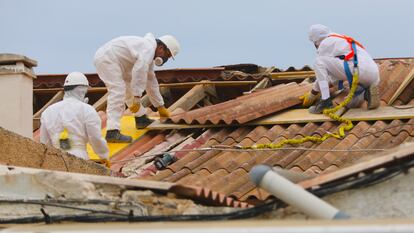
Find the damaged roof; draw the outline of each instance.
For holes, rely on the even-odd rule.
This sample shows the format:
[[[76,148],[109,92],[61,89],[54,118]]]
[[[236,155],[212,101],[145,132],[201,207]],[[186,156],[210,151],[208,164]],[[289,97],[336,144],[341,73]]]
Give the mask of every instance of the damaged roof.
[[[192,195],[202,199],[213,199],[222,204],[231,203],[259,203],[272,197],[269,193],[256,188],[249,178],[248,173],[253,166],[259,164],[267,164],[302,174],[310,178],[330,173],[372,158],[383,150],[395,147],[403,143],[412,141],[414,121],[411,116],[385,120],[373,118],[369,119],[359,119],[354,122],[355,127],[341,140],[331,138],[319,144],[307,142],[295,148],[271,151],[246,151],[224,150],[235,145],[247,146],[264,143],[274,143],[287,138],[296,138],[306,135],[322,135],[336,130],[340,124],[324,118],[317,121],[309,121],[303,115],[303,121],[277,124],[259,122],[265,116],[276,117],[284,113],[300,108],[299,96],[312,88],[310,83],[300,82],[305,78],[311,76],[312,71],[307,67],[300,69],[291,68],[285,71],[275,70],[270,73],[255,73],[255,67],[250,66],[233,70],[228,66],[208,69],[178,69],[165,71],[169,76],[162,76],[162,70],[157,75],[161,82],[183,82],[205,80],[251,80],[260,81],[268,78],[273,86],[256,90],[252,93],[244,94],[246,87],[232,86],[222,90],[233,93],[225,97],[206,95],[202,100],[186,109],[174,112],[170,119],[172,123],[184,124],[193,126],[150,131],[116,154],[111,158],[112,170],[119,171],[132,178],[172,182],[185,188]],[[411,79],[414,75],[414,58],[400,58],[396,59],[376,59],[380,69],[380,81],[381,106],[393,105],[397,107],[390,112],[397,112],[414,104],[414,83]],[[168,151],[175,151],[176,161],[160,171],[153,164],[154,157]],[[202,150],[220,145],[224,149]],[[180,95],[174,97],[173,103],[180,101]]]

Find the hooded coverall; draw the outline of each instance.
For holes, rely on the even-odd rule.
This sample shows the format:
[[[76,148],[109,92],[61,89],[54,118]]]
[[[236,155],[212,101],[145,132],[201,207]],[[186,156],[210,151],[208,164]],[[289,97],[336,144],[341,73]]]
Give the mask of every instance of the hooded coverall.
[[[68,132],[71,147],[67,152],[76,156],[82,159],[88,160],[89,158],[86,148],[86,144],[89,142],[96,154],[98,154],[101,159],[108,159],[109,153],[106,141],[101,134],[101,120],[98,114],[94,108],[80,100],[79,95],[76,95],[76,87],[73,91],[66,92],[63,100],[50,106],[43,112],[41,117],[40,140],[41,143],[52,145],[57,148],[60,148],[59,138],[62,131],[66,128]],[[82,97],[83,100],[84,95]]]
[[[159,86],[154,71],[154,65],[153,61],[155,52],[157,45],[155,37],[150,32],[143,37],[131,36],[124,36],[116,38],[110,41],[97,50],[94,58],[94,62],[99,76],[103,81],[108,89],[107,114],[107,130],[120,129],[120,122],[124,109],[124,103],[131,107],[134,96],[141,97],[145,90],[148,95],[150,100],[154,107],[160,107],[164,105],[163,99],[160,93]],[[137,117],[145,115],[145,108],[141,107],[135,115]]]
[[[311,41],[318,45],[316,61],[314,67],[317,80],[312,88],[316,91],[321,92],[323,100],[329,98],[329,87],[328,83],[337,84],[339,80],[348,81],[344,69],[344,61],[338,58],[338,56],[349,54],[351,51],[349,43],[345,39],[329,36],[337,33],[332,33],[328,28],[322,25],[313,25],[321,28],[316,28],[316,30],[311,30],[309,37]],[[364,49],[356,45],[357,51],[359,74],[359,83],[364,89],[372,85],[378,85],[379,81],[379,70],[377,65],[365,49]],[[363,92],[359,95],[354,97],[353,102],[358,106],[357,102],[363,101]],[[352,73],[353,62],[353,58],[348,63]]]

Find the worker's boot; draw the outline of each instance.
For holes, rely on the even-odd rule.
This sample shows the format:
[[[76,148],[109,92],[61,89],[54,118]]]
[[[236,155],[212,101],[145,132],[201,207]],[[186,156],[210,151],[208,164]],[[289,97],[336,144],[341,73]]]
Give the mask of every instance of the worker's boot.
[[[145,128],[153,122],[153,120],[149,119],[147,115],[142,115],[144,116],[136,117],[135,116],[136,129],[143,129]]]
[[[106,137],[106,141],[109,143],[128,143],[132,142],[132,137],[130,136],[124,135],[120,133],[120,130],[116,129],[112,129],[114,130],[107,130]]]
[[[348,108],[359,108],[363,104],[365,96],[366,89],[361,85],[358,84],[357,88],[356,89],[352,99],[350,101],[346,106]]]
[[[375,109],[379,107],[380,105],[380,99],[379,95],[378,86],[376,85],[373,85],[369,86],[365,92],[365,93],[364,97],[368,104],[368,109]]]
[[[313,114],[321,114],[325,108],[326,109],[332,108],[334,107],[331,99],[329,98],[325,100],[322,100],[318,101],[316,105],[309,108],[309,112]]]

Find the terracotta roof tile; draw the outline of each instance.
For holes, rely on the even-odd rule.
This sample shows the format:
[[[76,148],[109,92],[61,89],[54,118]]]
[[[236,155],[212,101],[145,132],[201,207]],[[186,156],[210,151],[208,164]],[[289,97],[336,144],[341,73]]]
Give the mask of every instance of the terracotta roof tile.
[[[234,129],[233,127],[233,132],[232,132],[226,137],[226,141],[229,137],[230,138],[236,143],[238,143],[240,142],[251,132],[252,128],[250,127],[241,127]]]
[[[187,163],[184,167],[194,170],[198,169],[200,166],[214,158],[216,155],[220,153],[221,152],[217,150],[213,150],[202,154],[195,159]]]
[[[403,142],[413,142],[414,141],[414,137],[407,137],[407,139]]]
[[[146,135],[138,139],[136,143],[133,143],[118,153],[110,159],[112,164],[111,169],[111,170],[116,171],[120,171],[124,165],[128,162],[129,159],[140,156],[150,150],[155,146],[159,144],[164,141],[165,137],[165,135],[161,133],[154,136]]]
[[[264,200],[266,200],[272,196],[271,194],[262,189],[258,188],[254,188],[240,198],[240,200],[244,200],[249,203],[260,203]]]
[[[176,123],[184,121],[188,124],[190,124],[194,122],[202,124],[210,123],[215,124],[222,122],[226,124],[230,124],[234,122],[241,124],[284,109],[296,105],[300,103],[299,96],[310,90],[312,84],[302,84],[290,83],[288,84],[283,84],[240,97],[226,102],[178,114],[172,116],[171,120]]]
[[[257,127],[250,131],[238,144],[242,146],[250,146],[254,144],[267,132],[267,128],[263,126],[257,126]]]
[[[231,152],[225,152],[223,153],[217,152],[217,156],[214,157],[214,159],[211,159],[206,162],[202,164],[201,168],[203,169],[207,169],[210,173],[212,173],[217,170],[222,169],[224,169],[229,172],[226,168],[228,164],[232,163],[234,158],[233,153]],[[200,167],[197,168],[200,169]]]
[[[372,134],[369,134],[371,132],[375,133],[383,129],[388,126],[384,121],[377,121],[367,130],[368,134],[357,141],[354,145],[352,145],[351,149],[363,149],[370,148],[370,145],[376,142],[377,138]],[[354,153],[348,152],[343,154],[341,154],[343,155],[332,163],[339,167],[343,166],[348,163],[350,163],[359,159],[363,156],[368,154],[368,152],[362,152]]]
[[[317,175],[322,173],[323,171],[317,166],[311,166],[311,167],[307,169],[304,173],[306,175],[315,175],[315,174]]]
[[[218,178],[216,177],[222,175],[226,175],[228,174],[225,170],[221,169],[216,171],[213,173],[210,172],[206,169],[201,169],[196,172],[196,173],[200,174],[204,174],[204,177],[203,177],[194,184],[202,184],[202,186],[206,186],[210,184],[212,182]],[[192,176],[191,174],[190,176]]]
[[[317,135],[321,136],[322,135],[327,131],[331,130],[332,128],[336,128],[336,126],[330,122],[326,122],[319,126],[314,123],[309,123],[297,134],[302,135]],[[298,159],[300,157],[304,154],[308,153],[307,151],[299,150],[292,150],[292,151],[281,157],[284,157],[272,165],[276,165],[279,166],[283,168],[287,168],[291,167],[291,163]],[[306,142],[301,145],[301,147],[311,148],[309,147],[316,147],[319,145],[312,143],[314,142]],[[304,136],[298,136],[299,138]],[[301,167],[302,170],[306,170],[304,169]]]
[[[401,120],[393,120],[384,130],[394,136],[398,135],[403,129],[404,125],[404,122]]]
[[[251,141],[256,142],[268,132],[268,128],[264,126],[257,126],[247,134],[244,138],[244,139],[249,138]]]
[[[200,158],[203,153],[198,151],[196,151],[185,154],[185,156],[174,163],[170,166],[168,168],[176,172],[194,160],[196,160]],[[212,136],[205,144],[201,145],[201,147],[208,147],[214,145],[221,144],[221,141],[225,139],[230,131],[229,129],[223,129],[212,135],[214,136]],[[218,152],[216,151],[209,151],[212,153]],[[231,137],[229,140],[233,140],[234,141]]]
[[[267,151],[259,151],[255,152],[250,152],[251,156],[252,155],[250,159],[239,166],[241,168],[247,171],[251,171],[249,170],[255,165],[263,163],[266,163],[266,161],[269,161],[271,157],[276,156],[277,156],[275,152]]]
[[[328,152],[314,151],[310,151],[309,153],[305,153],[295,161],[294,161],[290,167],[294,168],[297,167],[304,171],[308,169],[315,163],[323,157],[323,155],[327,153]],[[335,147],[340,141],[339,139],[334,138],[330,138],[318,145],[318,149],[330,149]]]
[[[212,175],[207,176],[206,183],[206,187],[211,188],[218,185],[221,185],[221,179],[227,175],[230,174],[224,169],[220,169],[215,171],[214,172],[210,174]]]
[[[156,172],[158,173],[154,176],[146,177],[144,178],[147,179],[161,181],[166,178],[174,174],[174,173],[171,169],[167,168],[167,169]]]
[[[232,194],[237,188],[244,184],[248,182],[251,182],[248,174],[245,170],[241,169],[238,169],[231,173],[221,179],[221,184],[219,184],[215,187],[214,188],[219,192],[228,195]]]
[[[409,73],[414,67],[414,63],[409,63],[402,61],[394,61],[396,62],[384,63],[380,65],[381,75],[381,81],[379,85],[380,89],[381,97],[382,100],[388,103],[391,98]],[[385,73],[381,66],[385,66]],[[392,68],[391,73],[387,70]]]
[[[182,149],[190,149],[197,148],[201,146],[206,143],[208,139],[214,135],[216,131],[216,129],[208,129],[203,133],[196,139],[189,143],[183,146]],[[175,158],[176,156],[179,160],[181,158],[189,152],[185,151],[181,152],[179,152],[175,153]]]
[[[191,170],[187,168],[184,168],[180,170],[167,177],[163,179],[163,181],[170,182],[176,182],[183,178],[184,177],[190,174],[191,174]]]
[[[339,167],[333,164],[334,165],[331,165],[322,172],[324,173],[329,173],[335,171],[339,169]]]
[[[414,136],[414,118],[411,119],[403,125],[402,129],[401,130],[406,132],[410,134],[410,136]]]
[[[286,128],[280,125],[275,125],[270,129],[269,129],[265,135],[263,137],[268,139],[270,141],[274,141],[285,129]]]
[[[406,141],[407,139],[411,138],[409,134],[405,131],[401,131],[397,136],[391,137],[393,138],[389,141],[389,145],[388,148],[391,148],[399,145]]]
[[[308,123],[300,129],[296,134],[296,137],[302,137],[314,134],[316,131],[317,130],[320,128],[318,124],[314,123]]]
[[[188,175],[181,179],[178,183],[184,184],[188,184],[200,186],[202,187],[206,185],[202,182],[203,179],[211,174],[208,170],[204,169],[201,169],[194,173]]]
[[[402,124],[403,123],[399,120],[394,120],[389,124],[382,129],[373,134],[378,139],[367,148],[379,148],[377,149],[384,148],[388,148],[391,144],[390,145],[391,140],[401,132]]]
[[[242,200],[242,198],[241,197],[245,195],[252,190],[256,188],[256,185],[251,182],[245,182],[244,184],[240,185],[237,189],[232,192],[230,196],[232,196],[236,198],[237,199]]]
[[[370,126],[367,122],[361,122],[356,125],[346,137],[338,142],[332,149],[339,150],[347,149],[349,148],[357,142],[362,135]],[[332,162],[338,159],[338,156],[343,156],[341,155],[345,153],[331,152],[324,152],[326,153],[321,153],[320,158],[319,160],[313,163],[313,166],[317,166],[319,169],[324,170],[329,166],[333,163]]]
[[[281,140],[289,138],[295,137],[298,131],[299,132],[301,130],[301,126],[298,124],[290,124],[276,139],[274,142],[275,143]]]
[[[222,129],[212,136],[208,141],[209,143],[212,140],[214,140],[219,143],[223,141],[228,137],[229,137],[229,135],[232,131],[232,129],[228,128],[224,128]],[[233,137],[232,135],[231,137]],[[238,138],[237,136],[236,138]]]
[[[247,203],[238,201],[231,197],[225,195],[204,187],[199,187],[188,185],[175,185],[171,187],[170,191],[178,195],[188,197],[209,205],[222,206],[228,206],[238,208],[247,208],[252,206]]]
[[[335,132],[335,131],[337,127],[336,123],[331,122],[327,121],[329,122],[324,122],[321,126],[317,128],[313,134],[316,135],[323,136],[325,133],[330,132]]]

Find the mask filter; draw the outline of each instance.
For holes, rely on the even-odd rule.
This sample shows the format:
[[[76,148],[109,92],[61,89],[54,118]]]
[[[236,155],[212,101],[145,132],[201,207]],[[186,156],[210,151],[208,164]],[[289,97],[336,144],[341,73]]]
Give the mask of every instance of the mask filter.
[[[154,60],[154,64],[157,66],[161,66],[166,62],[168,61],[168,58],[158,57],[157,56]]]

